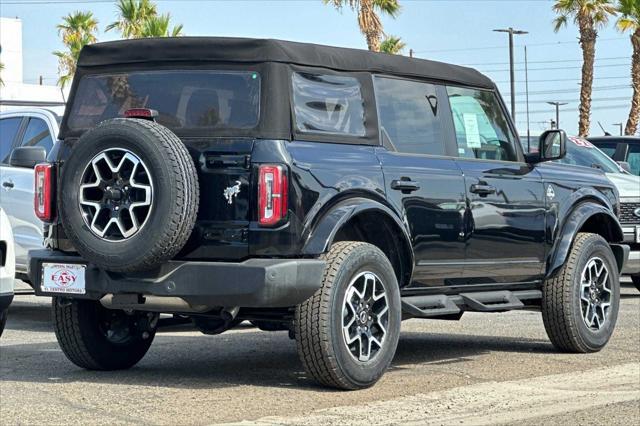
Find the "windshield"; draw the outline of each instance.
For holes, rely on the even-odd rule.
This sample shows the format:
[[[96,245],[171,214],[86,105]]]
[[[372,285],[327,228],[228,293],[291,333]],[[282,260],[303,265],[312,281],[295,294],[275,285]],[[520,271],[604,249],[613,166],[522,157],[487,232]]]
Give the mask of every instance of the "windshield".
[[[566,156],[558,161],[561,163],[589,167],[599,169],[607,173],[624,173],[617,163],[610,158],[596,147],[585,139],[573,137],[569,137],[567,141],[567,151]]]
[[[146,108],[158,111],[157,122],[174,130],[203,128],[210,129],[250,129],[258,124],[260,98],[260,78],[256,72],[180,70],[165,71],[137,71],[122,73],[87,75],[81,78],[68,120],[69,128],[75,130],[88,129],[107,119],[123,117],[126,110],[134,108]]]

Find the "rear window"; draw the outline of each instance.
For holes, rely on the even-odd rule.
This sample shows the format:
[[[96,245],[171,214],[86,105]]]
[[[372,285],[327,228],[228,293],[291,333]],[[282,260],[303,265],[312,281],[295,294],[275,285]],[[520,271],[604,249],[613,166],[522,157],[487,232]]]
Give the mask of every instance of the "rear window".
[[[68,120],[67,126],[73,130],[82,130],[90,128],[104,120],[124,116],[125,111],[132,108],[146,108],[158,110],[157,122],[174,130],[187,129],[250,129],[257,126],[259,118],[260,94],[260,78],[256,72],[173,70],[171,71],[141,71],[83,76],[79,84]]]
[[[292,77],[293,93],[293,103],[297,130],[302,133],[310,133],[361,137],[365,136],[364,113],[364,104],[359,81],[353,77],[294,72]]]

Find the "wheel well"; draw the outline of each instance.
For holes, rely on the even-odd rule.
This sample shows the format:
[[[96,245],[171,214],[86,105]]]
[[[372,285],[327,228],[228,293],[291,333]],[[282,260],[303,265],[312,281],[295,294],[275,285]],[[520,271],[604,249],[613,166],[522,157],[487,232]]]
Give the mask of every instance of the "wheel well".
[[[404,237],[404,233],[395,222],[395,221],[383,212],[373,211],[365,211],[353,217],[343,224],[336,234],[332,243],[340,241],[360,241],[369,243],[377,247],[387,256],[393,267],[397,277],[399,286],[402,287],[409,284],[412,272],[412,262],[411,249],[409,244]]]
[[[599,234],[609,242],[618,242],[623,240],[623,237],[617,224],[611,216],[603,213],[598,213],[591,216],[581,227],[578,232],[585,232]]]

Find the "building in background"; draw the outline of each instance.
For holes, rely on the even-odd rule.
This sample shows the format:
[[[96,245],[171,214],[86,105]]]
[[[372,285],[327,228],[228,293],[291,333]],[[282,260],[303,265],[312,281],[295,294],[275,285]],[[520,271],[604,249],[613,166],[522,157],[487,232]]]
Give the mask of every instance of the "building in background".
[[[57,107],[64,106],[69,91],[63,91],[57,86],[38,84],[24,84],[23,79],[22,25],[21,19],[0,17],[0,62],[4,65],[4,69],[0,71],[0,75],[4,84],[0,88],[0,112],[21,107]],[[51,70],[41,70],[45,73],[51,74]]]

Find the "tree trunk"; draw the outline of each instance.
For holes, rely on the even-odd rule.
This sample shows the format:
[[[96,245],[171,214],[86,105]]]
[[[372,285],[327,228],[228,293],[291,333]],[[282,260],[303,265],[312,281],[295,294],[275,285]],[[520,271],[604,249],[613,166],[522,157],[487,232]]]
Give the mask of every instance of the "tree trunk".
[[[625,133],[627,135],[633,135],[637,132],[640,119],[640,29],[637,29],[631,36],[631,40],[633,48],[632,63],[631,72],[632,80],[633,94],[629,116],[626,124]]]
[[[590,126],[590,115],[592,96],[592,90],[595,54],[595,47],[597,35],[597,31],[593,28],[593,23],[586,19],[580,21],[580,43],[583,54],[582,77],[579,112],[579,136],[588,137]]]
[[[381,35],[379,17],[376,15],[372,0],[360,0],[360,15],[359,19],[362,32],[365,36],[369,51],[380,52]]]

